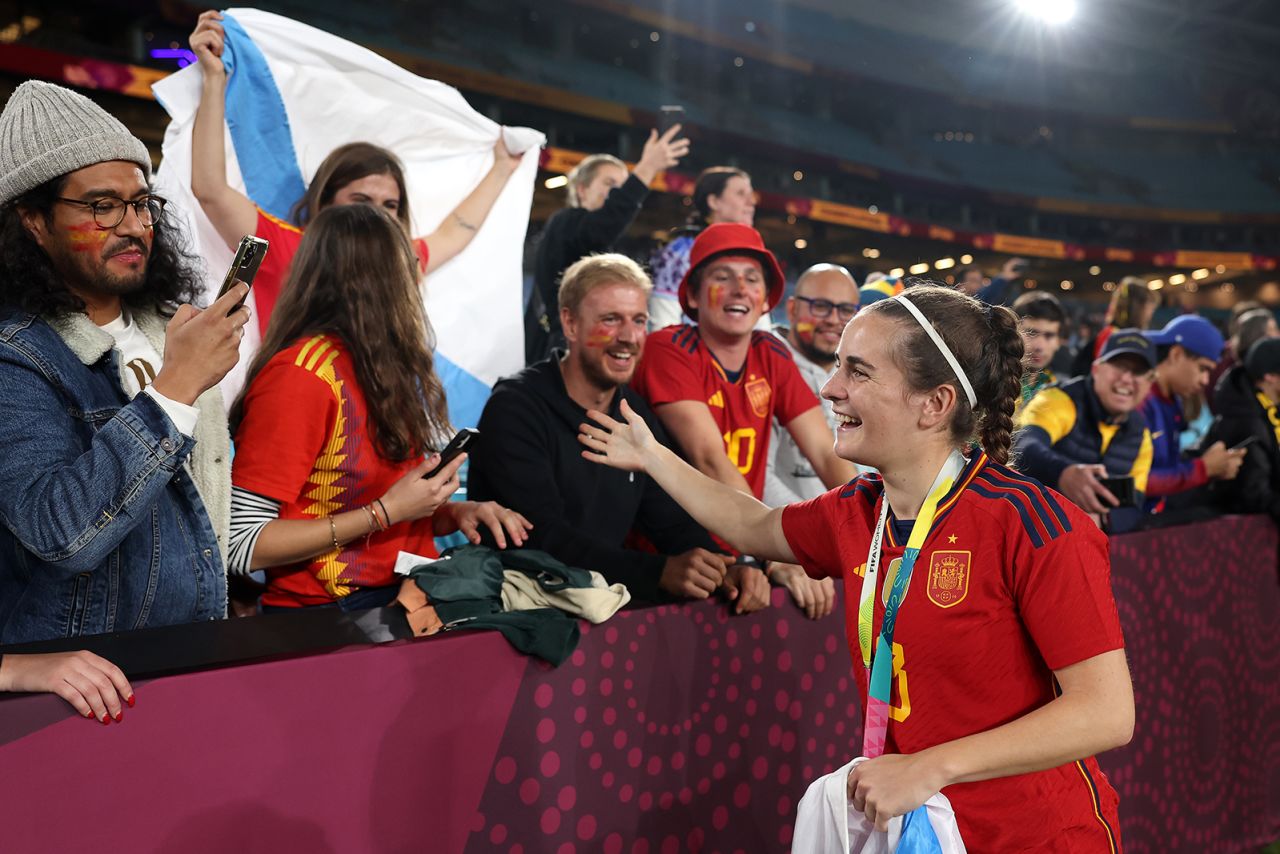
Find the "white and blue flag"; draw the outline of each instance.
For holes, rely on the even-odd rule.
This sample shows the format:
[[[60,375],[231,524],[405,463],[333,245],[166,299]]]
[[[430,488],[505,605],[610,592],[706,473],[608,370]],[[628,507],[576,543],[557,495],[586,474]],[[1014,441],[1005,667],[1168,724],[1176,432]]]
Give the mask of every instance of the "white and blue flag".
[[[320,163],[336,146],[363,140],[391,150],[404,162],[415,236],[429,234],[470,192],[493,165],[493,146],[502,132],[509,150],[524,153],[523,160],[468,248],[423,280],[423,297],[436,338],[436,367],[445,386],[454,427],[475,426],[494,381],[523,367],[522,254],[543,134],[527,128],[504,128],[471,108],[456,88],[417,76],[367,49],[294,20],[252,9],[232,9],[223,14],[226,36],[224,59],[230,72],[226,99],[228,182],[270,215],[286,220]],[[153,91],[172,119],[163,141],[163,160],[157,175],[158,190],[188,222],[199,255],[208,262],[206,298],[211,300],[233,255],[201,211],[190,189],[192,125],[201,94],[201,72],[196,63],[156,83]],[[260,343],[255,323],[247,326],[241,363],[223,384],[228,400],[238,393],[249,358]]]

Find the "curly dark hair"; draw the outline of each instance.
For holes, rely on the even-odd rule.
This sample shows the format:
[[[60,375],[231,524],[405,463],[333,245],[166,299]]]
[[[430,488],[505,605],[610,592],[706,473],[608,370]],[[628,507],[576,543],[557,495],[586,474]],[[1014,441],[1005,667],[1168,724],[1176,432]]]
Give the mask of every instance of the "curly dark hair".
[[[83,301],[70,291],[45,252],[34,240],[21,221],[21,210],[33,211],[51,220],[55,203],[68,179],[65,175],[36,187],[0,209],[0,304],[43,316],[80,312],[86,310]],[[182,302],[195,304],[203,289],[200,259],[191,252],[181,229],[167,210],[156,223],[143,287],[122,297],[124,304],[136,308],[154,308],[171,315]]]

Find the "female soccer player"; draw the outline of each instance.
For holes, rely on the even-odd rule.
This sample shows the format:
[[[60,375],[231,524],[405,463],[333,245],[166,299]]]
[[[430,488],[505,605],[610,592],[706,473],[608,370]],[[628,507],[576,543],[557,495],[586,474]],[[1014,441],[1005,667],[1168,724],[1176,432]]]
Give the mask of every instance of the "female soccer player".
[[[580,436],[589,459],[649,474],[700,522],[747,554],[802,564],[812,575],[845,577],[847,632],[866,714],[864,754],[873,757],[850,773],[849,797],[881,830],[940,790],[950,798],[969,851],[1118,852],[1117,796],[1092,754],[1127,743],[1133,733],[1133,698],[1116,608],[1110,592],[1107,541],[1083,513],[1054,492],[1006,467],[1014,407],[1020,393],[1023,348],[1014,314],[945,288],[924,286],[864,308],[842,333],[837,371],[823,389],[840,422],[835,449],[841,457],[879,470],[805,503],[775,510],[703,476],[653,440],[642,422],[627,411],[625,425],[593,411]]]
[[[434,557],[433,538],[460,530],[477,543],[481,525],[490,530],[499,547],[522,544],[530,524],[519,514],[489,502],[450,502],[464,453],[429,478],[423,478],[440,459],[424,457],[447,442],[450,433],[444,390],[434,370],[429,331],[420,295],[415,254],[404,232],[387,213],[367,205],[342,205],[322,210],[305,234],[263,344],[248,371],[246,387],[229,414],[235,441],[229,568],[235,573],[266,567],[268,582],[263,608],[336,605],[346,610],[385,606],[395,598],[399,586],[393,571],[399,551]]]

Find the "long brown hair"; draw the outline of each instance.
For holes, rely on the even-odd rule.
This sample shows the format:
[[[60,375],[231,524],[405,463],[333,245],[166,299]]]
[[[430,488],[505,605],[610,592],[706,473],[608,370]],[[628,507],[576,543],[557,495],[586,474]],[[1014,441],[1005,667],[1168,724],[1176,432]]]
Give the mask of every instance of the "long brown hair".
[[[350,356],[365,399],[374,447],[385,458],[399,462],[440,447],[450,433],[444,389],[434,370],[431,333],[418,287],[419,262],[405,233],[387,213],[368,205],[339,205],[322,210],[306,230],[275,308],[261,347],[251,363],[244,388],[229,414],[233,434],[243,419],[247,391],[270,358],[304,337],[323,333],[338,337]]]
[[[954,441],[964,446],[976,437],[985,452],[997,463],[1008,463],[1012,444],[1013,414],[1022,390],[1024,344],[1014,312],[1005,307],[987,305],[954,289],[926,280],[913,280],[903,294],[927,318],[959,362],[974,389],[977,405],[971,408],[959,380],[930,337],[903,305],[895,299],[879,300],[862,311],[883,314],[895,320],[900,325],[891,347],[894,359],[913,391],[923,392],[948,383],[956,388],[956,409],[950,426]]]
[[[397,156],[388,150],[367,142],[354,142],[335,148],[322,162],[302,198],[293,207],[291,215],[297,226],[305,229],[318,213],[331,204],[336,193],[348,184],[371,175],[389,175],[397,184],[401,196],[395,217],[408,234],[412,224],[403,166]]]

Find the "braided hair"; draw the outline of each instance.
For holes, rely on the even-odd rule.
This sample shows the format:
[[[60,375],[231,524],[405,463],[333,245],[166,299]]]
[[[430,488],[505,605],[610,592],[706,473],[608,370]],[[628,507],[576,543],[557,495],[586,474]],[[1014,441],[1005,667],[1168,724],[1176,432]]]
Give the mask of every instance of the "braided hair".
[[[894,299],[878,301],[862,311],[890,316],[900,327],[890,347],[894,360],[914,392],[923,392],[949,383],[957,390],[955,411],[950,426],[952,436],[958,445],[968,445],[976,440],[991,459],[1002,464],[1009,463],[1013,439],[1013,414],[1021,394],[1024,348],[1017,317],[1009,308],[988,305],[940,283],[916,279],[905,294],[935,328],[962,367],[974,389],[977,405],[971,406],[948,362],[941,356],[935,343],[901,303]]]

